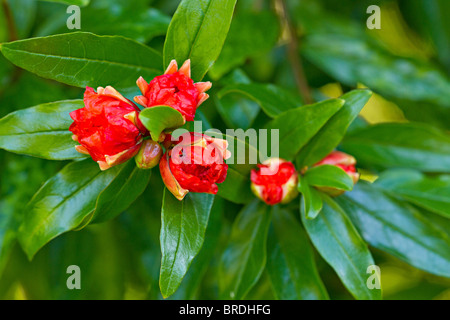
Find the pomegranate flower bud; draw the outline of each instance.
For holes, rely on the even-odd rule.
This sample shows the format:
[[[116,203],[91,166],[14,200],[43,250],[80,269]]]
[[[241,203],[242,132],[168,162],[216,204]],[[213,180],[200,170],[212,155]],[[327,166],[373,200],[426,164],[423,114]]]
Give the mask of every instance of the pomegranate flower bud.
[[[143,142],[141,147],[135,158],[136,165],[141,169],[150,169],[158,165],[160,161],[161,157],[163,153],[162,147],[156,142],[150,139]]]
[[[125,98],[112,87],[108,86],[105,88],[99,87],[96,93],[93,88],[87,87],[84,96],[84,101],[85,107],[74,111],[69,114],[74,121],[68,129],[73,133],[73,139],[81,144],[75,147],[77,151],[85,154],[89,154],[99,165],[101,170],[105,170],[111,167],[125,162],[136,155],[139,150],[143,137],[144,128],[139,126],[136,121],[139,110],[132,102]]]
[[[323,159],[317,163],[312,166],[314,167],[322,165],[333,165],[338,167],[344,170],[352,179],[354,184],[358,183],[359,177],[359,173],[357,172],[355,167],[356,163],[356,159],[352,156],[348,154],[338,151],[333,151]],[[331,196],[337,196],[342,194],[346,191],[328,187],[315,187],[318,189],[326,193]]]
[[[211,82],[204,82],[194,83],[191,77],[190,60],[186,60],[180,69],[178,69],[177,62],[172,60],[164,74],[156,77],[149,84],[141,77],[137,80],[137,84],[143,96],[138,96],[134,98],[135,102],[145,107],[149,107],[161,105],[169,106],[180,112],[185,120],[189,121],[193,121],[195,116],[196,109],[210,96],[204,92],[209,90],[212,86]]]
[[[271,158],[256,166],[260,169],[251,171],[251,189],[255,195],[269,205],[274,205],[280,203],[287,203],[294,199],[298,195],[297,187],[298,175],[293,164],[291,162],[278,158]]]
[[[224,161],[230,157],[230,152],[227,150],[228,144],[226,140],[213,138],[199,133],[187,133],[180,136],[173,149],[168,149],[161,159],[160,164],[160,170],[163,181],[168,189],[178,200],[182,200],[188,192],[194,192],[216,194],[218,191],[217,183],[222,183],[225,179],[227,174],[228,166]]]

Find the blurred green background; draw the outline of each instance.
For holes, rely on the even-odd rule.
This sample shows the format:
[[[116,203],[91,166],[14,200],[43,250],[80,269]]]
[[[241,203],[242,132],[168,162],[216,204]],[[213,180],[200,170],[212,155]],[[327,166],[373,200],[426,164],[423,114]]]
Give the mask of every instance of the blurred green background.
[[[360,114],[368,123],[417,121],[426,122],[445,130],[450,128],[450,21],[446,16],[450,11],[450,0],[359,1],[347,0],[287,0],[291,20],[299,37],[299,53],[315,100],[338,96],[356,86],[370,88],[375,94]],[[17,155],[0,150],[0,299],[161,299],[158,287],[160,257],[159,238],[162,183],[156,170],[146,191],[131,208],[114,220],[60,236],[44,247],[30,263],[18,244],[12,241],[14,226],[20,223],[24,207],[43,182],[64,166],[65,162],[53,162]],[[274,83],[296,92],[294,75],[287,57],[288,43],[286,25],[279,20],[280,8],[277,1],[259,0],[239,0],[227,41],[218,61],[209,74],[215,90],[232,81],[252,81]],[[88,6],[81,8],[81,30],[101,34],[115,34],[133,38],[162,52],[165,32],[179,0],[92,0]],[[217,264],[240,206],[218,200],[213,208],[204,248],[194,262],[180,288],[171,299],[214,299],[218,297]],[[0,0],[0,42],[68,32],[66,25],[66,4],[33,0]],[[16,110],[47,102],[82,97],[83,90],[40,78],[13,65],[0,55],[0,117]],[[432,275],[414,268],[383,252],[371,248],[376,262],[380,266],[384,299],[450,299],[450,280]],[[265,118],[253,102],[240,96],[230,95],[223,99],[209,99],[201,109],[215,128],[223,129],[232,124],[245,129]],[[333,271],[317,254],[318,269],[332,299],[352,299]],[[66,268],[73,263],[81,268],[82,290],[68,290],[66,286]],[[263,275],[247,298],[273,299],[267,276]],[[381,30],[366,29],[367,7],[374,4],[381,7]],[[199,280],[199,290],[193,290]]]

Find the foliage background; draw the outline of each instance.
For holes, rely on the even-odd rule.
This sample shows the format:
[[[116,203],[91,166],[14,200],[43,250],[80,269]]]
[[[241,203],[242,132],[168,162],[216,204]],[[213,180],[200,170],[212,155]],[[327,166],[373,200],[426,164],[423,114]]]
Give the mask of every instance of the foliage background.
[[[298,35],[300,57],[314,100],[337,97],[355,87],[369,87],[375,94],[349,129],[349,133],[368,124],[418,122],[447,134],[450,126],[450,24],[444,15],[450,11],[449,2],[444,0],[355,1],[307,0],[287,1],[291,22]],[[14,239],[26,204],[43,182],[60,170],[67,162],[47,161],[0,150],[0,299],[162,299],[158,286],[160,261],[159,235],[163,185],[155,169],[146,191],[135,203],[116,219],[62,235],[49,243],[30,262]],[[240,127],[244,129],[264,123],[268,119],[255,101],[240,93],[220,94],[218,90],[231,83],[272,83],[298,95],[292,63],[287,25],[279,16],[280,8],[276,1],[254,0],[238,0],[230,31],[219,59],[207,76],[215,82],[211,98],[199,109],[215,128]],[[92,0],[81,12],[82,30],[101,35],[122,35],[146,44],[162,53],[166,31],[179,2],[175,0],[141,0],[123,1]],[[219,299],[218,265],[231,233],[232,224],[242,206],[216,197],[202,250],[193,263],[180,288],[171,299]],[[3,0],[0,10],[0,42],[71,32],[66,27],[66,4],[57,1]],[[83,90],[42,78],[16,67],[0,54],[0,117],[13,111],[52,101],[81,98]],[[450,280],[415,268],[395,256],[371,247],[374,259],[381,268],[384,299],[450,299]],[[420,144],[421,135],[410,136],[413,151],[401,158],[375,160],[367,156],[371,150],[352,145],[350,139],[347,148],[370,172],[367,177],[397,165],[408,167],[408,156],[414,157],[414,147]],[[319,272],[331,299],[352,299],[335,272],[318,254],[313,252]],[[274,299],[268,274],[265,270],[258,282],[246,296],[250,299]],[[82,271],[82,290],[66,290],[66,267],[72,264],[79,265]],[[367,17],[366,8],[373,4],[380,5],[382,12],[382,29],[369,31],[365,26]],[[420,211],[449,234],[449,220],[417,206]],[[449,176],[441,175],[442,181],[447,181],[442,210],[449,213]],[[444,166],[442,170],[423,170],[449,172],[437,157],[432,164]],[[442,147],[444,157],[450,157],[448,143]]]

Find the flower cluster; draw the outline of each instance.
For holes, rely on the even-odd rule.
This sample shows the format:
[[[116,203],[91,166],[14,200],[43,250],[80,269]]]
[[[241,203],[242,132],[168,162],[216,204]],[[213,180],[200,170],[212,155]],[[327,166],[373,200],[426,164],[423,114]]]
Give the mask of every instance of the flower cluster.
[[[167,188],[177,199],[182,200],[188,192],[195,192],[215,194],[219,191],[217,184],[224,182],[227,175],[228,166],[224,161],[230,157],[227,141],[215,138],[199,133],[186,133],[175,139],[168,133],[161,134],[157,141],[153,141],[149,132],[139,119],[140,109],[135,102],[145,108],[163,105],[177,110],[185,121],[193,121],[197,108],[210,96],[205,92],[211,88],[211,82],[194,83],[191,77],[190,59],[186,61],[179,70],[175,59],[169,65],[165,73],[148,82],[141,77],[136,81],[142,95],[134,97],[134,103],[127,99],[110,86],[94,89],[87,87],[84,96],[84,107],[69,113],[74,122],[69,129],[73,134],[73,139],[80,144],[75,147],[78,152],[90,155],[99,165],[102,171],[125,162],[134,157],[137,166],[142,169],[150,169],[159,165],[161,176]],[[297,196],[298,180],[302,178],[298,173],[293,163],[279,158],[270,158],[251,171],[251,189],[256,196],[269,205],[289,202]],[[313,166],[332,165],[342,168],[352,179],[355,184],[360,177],[355,168],[356,160],[351,156],[341,152],[334,151]],[[320,186],[320,190],[332,196],[340,195],[344,191]]]
[[[89,155],[98,163],[101,170],[105,170],[117,165],[121,164],[134,157],[138,167],[142,169],[151,169],[159,164],[163,180],[169,190],[180,200],[190,191],[216,194],[219,190],[216,184],[225,181],[228,167],[223,161],[229,156],[226,141],[192,133],[172,142],[168,134],[163,144],[166,150],[163,156],[163,148],[158,141],[151,140],[149,131],[142,124],[139,119],[140,108],[111,87],[93,89],[87,86],[84,96],[84,107],[69,113],[74,122],[69,129],[73,134],[73,139],[80,144],[75,147],[77,151]],[[179,70],[175,60],[173,60],[163,75],[156,77],[148,83],[141,77],[137,80],[137,84],[143,95],[134,97],[135,102],[145,108],[163,105],[171,107],[180,112],[185,122],[194,120],[196,110],[209,96],[205,92],[211,88],[211,82],[204,82],[194,83],[190,76],[190,60],[186,61]],[[209,156],[202,157],[206,150]]]

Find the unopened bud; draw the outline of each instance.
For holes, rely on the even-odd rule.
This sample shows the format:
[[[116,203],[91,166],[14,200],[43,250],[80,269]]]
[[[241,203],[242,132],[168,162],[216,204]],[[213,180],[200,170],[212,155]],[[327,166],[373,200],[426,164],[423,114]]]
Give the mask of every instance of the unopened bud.
[[[158,165],[160,161],[161,157],[163,153],[162,147],[156,142],[150,139],[143,142],[141,147],[135,158],[136,165],[141,169],[150,169]]]

